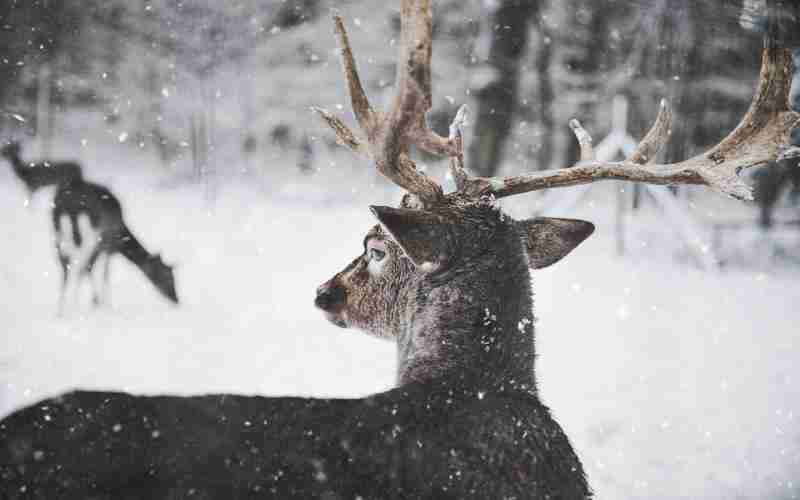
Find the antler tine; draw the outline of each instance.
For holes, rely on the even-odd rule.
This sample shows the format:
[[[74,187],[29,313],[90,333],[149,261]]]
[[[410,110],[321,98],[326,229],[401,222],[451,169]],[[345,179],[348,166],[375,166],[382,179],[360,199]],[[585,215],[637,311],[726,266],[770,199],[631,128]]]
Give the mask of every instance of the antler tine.
[[[427,152],[435,155],[452,157],[458,155],[457,147],[450,138],[445,138],[430,129],[424,117],[417,121],[409,135],[412,142],[419,148]]]
[[[432,18],[429,0],[401,0],[401,39],[397,83],[398,93],[391,113],[400,113],[386,119],[401,129],[409,142],[430,153],[442,156],[454,156],[458,154],[457,149],[450,139],[439,136],[428,127],[425,116],[432,106],[431,62],[432,46]]]
[[[412,141],[410,132],[431,106],[430,62],[432,47],[432,14],[429,0],[401,0],[401,37],[396,84],[397,93],[392,106],[381,123],[372,148],[377,167],[383,174],[408,191],[417,195],[424,204],[434,203],[444,195],[440,185],[416,170],[416,166],[405,154],[408,142]]]
[[[384,116],[372,108],[361,84],[347,34],[340,16],[334,15],[335,30],[339,40],[343,67],[355,116],[367,138],[366,145],[338,118],[321,108],[313,108],[335,132],[339,143],[359,154],[372,158],[380,172],[396,184],[418,197],[423,204],[433,203],[444,196],[440,185],[417,170],[416,165],[406,154],[407,144],[417,137],[418,123],[424,122],[424,115],[431,105],[430,65],[432,26],[429,0],[403,0],[401,6],[402,32],[397,82],[397,94],[390,110]]]
[[[358,154],[370,157],[369,151],[350,129],[347,125],[334,115],[322,108],[312,106],[311,110],[317,113],[328,125],[335,133],[337,138],[337,143],[350,149]]]
[[[627,161],[638,164],[646,164],[654,162],[656,156],[666,143],[671,133],[672,112],[665,98],[660,101],[659,111],[655,121],[651,128],[637,146],[634,152],[628,157]]]
[[[375,113],[362,86],[349,40],[342,18],[336,13],[333,17],[335,29],[339,41],[342,65],[347,83],[353,111],[361,129],[369,136],[376,126],[376,120]]]
[[[386,137],[383,146],[385,153],[392,155],[399,144],[411,138],[410,132],[417,126],[431,106],[430,60],[432,49],[432,20],[429,0],[401,0],[401,41],[399,50],[396,86],[397,91],[391,108],[387,113],[383,126]]]
[[[401,0],[401,45],[399,49],[399,66],[397,79],[398,91],[398,96],[401,101],[411,99],[419,111],[412,118],[422,117],[432,106],[432,92],[430,64],[432,52],[432,17],[430,0]]]
[[[791,130],[800,125],[800,114],[790,110],[789,101],[793,65],[790,50],[770,47],[763,49],[761,69],[756,93],[747,112],[737,127],[715,147],[704,154],[682,163],[697,167],[698,173],[703,179],[704,183],[736,198],[752,200],[752,189],[741,181],[738,175],[743,170],[777,160],[790,141]]]
[[[799,154],[798,148],[786,148],[793,128],[800,126],[800,114],[790,110],[788,102],[792,71],[791,53],[788,49],[767,47],[763,52],[758,88],[748,111],[738,126],[716,146],[705,153],[680,162],[669,164],[650,163],[669,136],[671,114],[664,100],[652,130],[639,144],[631,157],[622,162],[583,161],[587,153],[586,142],[582,129],[573,129],[581,142],[582,162],[570,168],[537,172],[505,179],[482,179],[483,189],[479,194],[500,197],[549,188],[569,186],[611,179],[656,184],[689,184],[704,185],[737,199],[752,200],[752,190],[738,176],[742,170]]]
[[[402,33],[399,62],[407,68],[398,73],[399,100],[404,101],[399,107],[416,107],[413,121],[406,133],[409,140],[419,148],[430,153],[442,156],[455,156],[459,154],[456,146],[451,139],[442,137],[430,129],[424,116],[432,107],[431,61],[432,47],[432,18],[429,0],[402,0],[401,5]]]
[[[466,105],[462,105],[459,109],[454,119],[449,128],[449,140],[456,148],[457,154],[450,157],[450,172],[458,190],[460,191],[465,189],[470,177],[464,166],[463,145],[463,128],[466,123],[468,109]]]
[[[372,158],[372,154],[368,146],[359,140],[346,124],[344,124],[339,118],[322,108],[316,107],[311,107],[313,111],[319,114],[322,119],[335,131],[338,144],[346,147],[355,153],[368,158]],[[418,179],[408,178],[415,174],[419,176],[423,175],[416,171],[416,165],[405,153],[401,153],[397,159],[399,165],[401,178],[397,180],[393,179],[396,183],[402,187],[409,185],[416,185]],[[420,195],[411,189],[407,189],[412,193]],[[439,193],[441,193],[441,188],[439,187]],[[428,178],[423,176],[424,180]]]
[[[577,139],[580,147],[580,161],[590,161],[595,159],[592,136],[585,130],[577,119],[573,119],[569,121],[569,125]]]

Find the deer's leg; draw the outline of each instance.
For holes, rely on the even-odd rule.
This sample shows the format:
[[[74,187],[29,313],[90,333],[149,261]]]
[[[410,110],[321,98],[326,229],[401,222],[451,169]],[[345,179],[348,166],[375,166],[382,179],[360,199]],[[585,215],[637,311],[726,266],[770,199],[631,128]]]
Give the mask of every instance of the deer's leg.
[[[88,273],[91,281],[93,297],[93,304],[96,306],[105,306],[108,302],[108,292],[109,262],[110,258],[109,253],[98,247],[93,253],[89,260],[88,266]]]
[[[74,285],[73,266],[73,258],[76,248],[71,220],[68,215],[64,214],[54,219],[55,231],[55,244],[58,257],[62,272],[62,278],[59,297],[58,308],[58,317],[64,316],[68,307],[72,289]]]
[[[100,295],[99,282],[95,277],[95,264],[98,258],[101,254],[101,240],[98,233],[91,223],[89,216],[85,212],[78,215],[76,222],[78,242],[75,259],[76,297],[80,291],[80,284],[85,278],[89,278],[92,291],[92,302],[94,306],[100,305],[101,299]]]
[[[57,248],[59,261],[62,271],[62,279],[59,294],[58,309],[57,314],[59,317],[63,317],[65,313],[65,304],[69,273],[69,259]]]
[[[102,278],[102,294],[104,303],[106,306],[110,304],[110,266],[111,254],[107,252],[104,252]]]
[[[83,273],[89,276],[92,293],[92,303],[94,307],[98,307],[102,305],[103,301],[101,286],[101,276],[100,267],[102,258],[102,254],[99,249],[95,249],[89,258]]]

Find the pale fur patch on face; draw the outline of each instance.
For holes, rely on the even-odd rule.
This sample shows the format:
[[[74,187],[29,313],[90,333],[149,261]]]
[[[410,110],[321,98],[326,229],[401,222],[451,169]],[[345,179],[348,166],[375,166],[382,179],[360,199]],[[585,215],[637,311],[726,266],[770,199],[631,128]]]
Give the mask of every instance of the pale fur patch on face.
[[[427,262],[423,262],[420,268],[423,272],[430,273],[436,271],[440,266],[440,264],[432,262],[426,261]]]
[[[372,276],[379,276],[383,271],[387,264],[391,260],[391,255],[385,242],[377,237],[372,237],[367,240],[365,257],[368,261],[368,270]]]
[[[363,253],[333,278],[335,285],[343,288],[346,292],[346,299],[342,309],[327,314],[328,319],[338,325],[358,329],[382,338],[390,338],[394,336],[397,326],[394,321],[396,317],[395,310],[398,306],[398,293],[407,274],[413,271],[413,265],[403,257],[401,249],[391,240],[387,238],[380,226],[374,226],[366,235],[363,242]]]

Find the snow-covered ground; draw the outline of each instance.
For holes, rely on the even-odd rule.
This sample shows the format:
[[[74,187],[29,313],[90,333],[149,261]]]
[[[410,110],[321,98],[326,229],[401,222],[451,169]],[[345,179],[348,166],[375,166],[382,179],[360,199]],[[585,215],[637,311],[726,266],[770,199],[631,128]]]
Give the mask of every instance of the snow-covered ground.
[[[62,320],[55,317],[59,273],[51,240],[48,209],[51,193],[43,193],[25,208],[23,191],[3,166],[0,179],[0,415],[47,395],[75,387],[119,389],[140,393],[181,393],[229,392],[272,395],[357,396],[391,387],[395,362],[393,345],[329,325],[311,306],[315,288],[358,254],[363,233],[372,223],[366,204],[395,202],[382,192],[310,200],[298,189],[275,187],[265,191],[234,182],[219,192],[213,210],[209,210],[199,187],[164,188],[146,173],[118,178],[113,171],[94,170],[90,177],[107,182],[122,200],[130,226],[149,250],[162,252],[166,261],[175,263],[181,307],[169,307],[128,263],[120,259],[112,264],[112,308],[99,311],[85,309]],[[624,260],[613,256],[613,228],[605,223],[613,203],[569,214],[599,221],[597,234],[560,264],[535,274],[540,391],[580,452],[591,483],[600,499],[797,498],[800,494],[800,285],[797,272],[766,273],[745,271],[703,272],[643,250]]]

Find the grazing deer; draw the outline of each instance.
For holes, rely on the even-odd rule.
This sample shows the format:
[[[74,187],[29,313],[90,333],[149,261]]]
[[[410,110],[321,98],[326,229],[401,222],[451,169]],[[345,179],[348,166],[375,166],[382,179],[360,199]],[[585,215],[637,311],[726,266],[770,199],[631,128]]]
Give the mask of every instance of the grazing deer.
[[[11,142],[0,148],[0,155],[10,163],[16,175],[26,186],[29,198],[40,188],[48,186],[54,186],[82,179],[82,170],[80,165],[74,162],[59,162],[43,161],[26,163],[21,158],[21,145],[17,142]]]
[[[105,187],[75,178],[70,182],[59,184],[53,204],[52,215],[57,251],[63,274],[59,304],[59,312],[64,313],[69,299],[77,297],[82,279],[89,276],[92,284],[93,302],[97,306],[106,303],[108,299],[109,263],[111,256],[117,253],[121,254],[138,267],[161,294],[174,303],[178,303],[172,267],[164,263],[159,254],[150,254],[133,235],[123,220],[122,210],[119,200]]]
[[[385,115],[374,111],[362,90],[342,21],[335,20],[353,109],[367,140],[359,139],[339,118],[319,110],[344,145],[371,158],[382,173],[408,191],[400,207],[371,207],[379,224],[368,231],[361,255],[317,290],[315,303],[333,323],[396,340],[399,359],[397,388],[361,399],[268,398],[225,395],[186,397],[142,397],[110,392],[73,392],[20,410],[0,422],[0,489],[7,498],[318,498],[485,498],[578,499],[591,497],[582,467],[567,438],[537,395],[529,266],[541,267],[559,260],[593,231],[590,223],[563,219],[514,220],[497,209],[492,199],[523,192],[612,178],[654,183],[703,184],[739,198],[748,197],[749,189],[736,178],[737,171],[798,152],[780,149],[800,117],[785,107],[791,63],[784,49],[765,48],[759,91],[741,126],[708,153],[675,165],[655,165],[651,161],[668,136],[670,115],[664,104],[653,128],[628,160],[612,163],[593,160],[590,137],[576,121],[572,125],[581,144],[582,161],[572,168],[501,179],[471,177],[463,168],[462,139],[463,112],[459,112],[447,138],[428,130],[423,117],[430,107],[431,18],[429,0],[401,0],[402,37],[396,100]],[[404,151],[411,145],[448,156],[458,191],[445,195],[438,184],[418,171]]]
[[[21,148],[18,142],[11,142],[0,149],[0,154],[10,162],[16,174],[27,187],[29,196],[42,187],[53,185],[57,187],[52,209],[52,222],[54,227],[57,252],[63,275],[59,301],[59,315],[64,313],[67,300],[77,295],[83,278],[91,277],[94,305],[100,305],[108,301],[109,261],[113,254],[120,253],[138,267],[163,295],[174,303],[178,303],[172,268],[164,263],[159,255],[150,254],[131,233],[123,221],[121,205],[116,197],[105,187],[84,181],[81,166],[73,162],[51,162],[25,163],[20,156]]]

